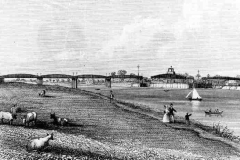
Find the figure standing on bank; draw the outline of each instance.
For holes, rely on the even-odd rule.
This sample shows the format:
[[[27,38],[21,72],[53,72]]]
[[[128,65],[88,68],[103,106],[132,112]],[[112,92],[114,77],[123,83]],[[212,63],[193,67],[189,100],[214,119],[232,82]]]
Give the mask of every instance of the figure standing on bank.
[[[174,113],[174,112],[178,112],[173,108],[173,104],[171,102],[169,110],[170,119],[170,122],[173,123],[175,122]]]
[[[110,102],[111,104],[114,98],[114,96],[111,89],[110,94]]]
[[[186,113],[185,117],[185,121],[187,125],[190,125],[190,118],[189,117],[193,114]]]

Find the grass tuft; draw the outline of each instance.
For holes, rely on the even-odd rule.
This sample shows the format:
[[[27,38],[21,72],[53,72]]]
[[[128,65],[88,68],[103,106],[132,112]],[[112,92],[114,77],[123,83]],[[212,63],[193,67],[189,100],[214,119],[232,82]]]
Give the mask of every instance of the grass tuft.
[[[235,136],[233,131],[230,130],[230,128],[229,130],[227,126],[223,127],[225,126],[220,125],[220,123],[216,123],[218,124],[213,124],[212,129],[213,127],[214,133],[214,134],[218,135],[218,136],[226,138],[232,141],[235,141],[240,142],[240,138],[239,136]]]

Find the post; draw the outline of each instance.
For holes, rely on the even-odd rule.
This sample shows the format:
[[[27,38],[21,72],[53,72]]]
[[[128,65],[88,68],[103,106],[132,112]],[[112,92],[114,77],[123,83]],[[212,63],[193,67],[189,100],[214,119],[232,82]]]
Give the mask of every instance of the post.
[[[39,85],[43,85],[43,77],[37,77],[37,84]]]
[[[73,77],[72,80],[72,88],[77,89],[78,87],[78,78],[77,77]]]
[[[138,64],[137,68],[138,66],[138,85],[140,88],[140,84],[139,73],[139,68],[140,66]]]

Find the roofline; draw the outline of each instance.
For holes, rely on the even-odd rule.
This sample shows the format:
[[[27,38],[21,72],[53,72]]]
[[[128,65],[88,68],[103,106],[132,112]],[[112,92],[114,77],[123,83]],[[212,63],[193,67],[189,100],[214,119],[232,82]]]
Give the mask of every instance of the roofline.
[[[221,76],[219,77],[203,77],[201,78],[205,80],[210,79],[218,79],[231,80],[240,80],[240,78],[235,77]]]

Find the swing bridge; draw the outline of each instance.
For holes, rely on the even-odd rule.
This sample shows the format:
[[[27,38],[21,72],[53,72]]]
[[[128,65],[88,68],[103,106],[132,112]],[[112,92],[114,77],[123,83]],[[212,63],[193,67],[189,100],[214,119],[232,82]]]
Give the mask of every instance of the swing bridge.
[[[57,74],[37,75],[31,74],[7,74],[9,75],[4,75],[0,76],[0,83],[3,83],[6,78],[32,79],[36,79],[36,83],[39,85],[44,85],[44,83],[43,79],[55,79],[53,78],[60,79],[71,79],[71,84],[72,88],[78,88],[78,79],[104,79],[106,87],[112,88],[111,87],[112,79],[120,78],[123,79],[135,79],[142,80],[143,78],[142,76],[132,75],[117,75],[111,76],[95,75],[91,74],[77,75],[73,76],[75,75]]]

